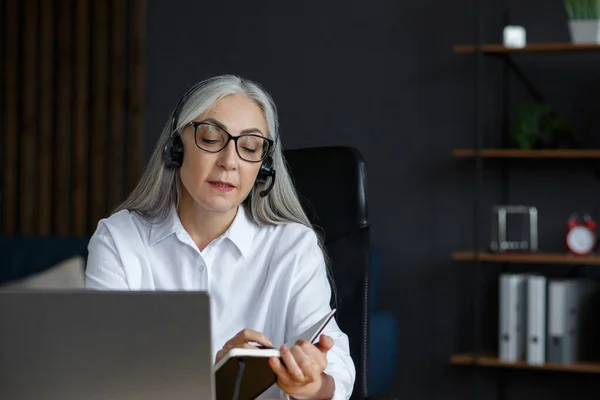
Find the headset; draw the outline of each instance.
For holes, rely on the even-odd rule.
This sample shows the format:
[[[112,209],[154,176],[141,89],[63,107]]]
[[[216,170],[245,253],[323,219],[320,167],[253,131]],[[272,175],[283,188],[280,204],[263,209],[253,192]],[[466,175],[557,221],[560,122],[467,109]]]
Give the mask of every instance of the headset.
[[[202,84],[202,81],[189,89],[180,99],[173,113],[171,124],[171,133],[169,138],[163,149],[163,156],[167,167],[174,168],[178,168],[182,166],[184,151],[182,141],[177,128],[178,119],[183,104],[189,97],[194,90]],[[255,184],[266,184],[269,178],[271,178],[270,184],[266,189],[259,192],[260,197],[265,197],[272,189],[275,182],[276,174],[273,157],[270,153],[263,161],[261,165],[256,179]],[[275,148],[276,144],[272,147]]]

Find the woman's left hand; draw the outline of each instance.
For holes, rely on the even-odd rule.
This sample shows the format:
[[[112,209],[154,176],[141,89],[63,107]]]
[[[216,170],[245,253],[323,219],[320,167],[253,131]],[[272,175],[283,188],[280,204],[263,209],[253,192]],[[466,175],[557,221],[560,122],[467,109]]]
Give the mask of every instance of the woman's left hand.
[[[319,341],[316,345],[303,340],[299,341],[291,349],[284,345],[280,349],[282,361],[275,357],[271,357],[269,361],[271,368],[277,376],[277,384],[285,393],[297,399],[331,398],[333,396],[334,386],[333,378],[325,374],[324,371],[327,366],[327,353],[333,346],[333,339],[326,335],[321,335]]]

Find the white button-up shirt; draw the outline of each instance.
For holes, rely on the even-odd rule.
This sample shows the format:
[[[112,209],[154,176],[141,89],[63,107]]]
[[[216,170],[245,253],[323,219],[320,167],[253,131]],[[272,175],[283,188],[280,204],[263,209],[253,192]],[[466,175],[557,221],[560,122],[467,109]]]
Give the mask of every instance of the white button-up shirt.
[[[330,310],[331,289],[328,280],[323,255],[314,232],[301,224],[294,223],[272,226],[259,226],[247,216],[241,205],[232,224],[225,233],[213,241],[201,252],[182,225],[174,209],[164,223],[152,225],[133,212],[121,211],[100,221],[88,247],[89,252],[86,273],[86,287],[92,289],[111,290],[177,290],[206,291],[210,294],[213,358],[224,344],[242,329],[249,328],[264,333],[277,348],[310,327]],[[333,318],[322,332],[332,337],[335,346],[327,353],[328,365],[325,372],[335,379],[334,400],[348,399],[352,392],[355,375],[355,367],[349,353],[348,339]],[[275,385],[261,397],[280,397]]]

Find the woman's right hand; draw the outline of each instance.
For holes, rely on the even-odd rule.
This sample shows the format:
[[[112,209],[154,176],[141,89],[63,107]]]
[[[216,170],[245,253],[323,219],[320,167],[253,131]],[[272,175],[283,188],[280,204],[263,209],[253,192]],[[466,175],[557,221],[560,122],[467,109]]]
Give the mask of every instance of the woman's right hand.
[[[231,339],[224,344],[223,348],[218,351],[216,355],[216,359],[215,363],[217,363],[233,348],[256,348],[258,347],[249,344],[249,342],[254,342],[265,347],[273,347],[273,345],[268,337],[261,333],[257,331],[250,329],[244,329],[238,333]]]

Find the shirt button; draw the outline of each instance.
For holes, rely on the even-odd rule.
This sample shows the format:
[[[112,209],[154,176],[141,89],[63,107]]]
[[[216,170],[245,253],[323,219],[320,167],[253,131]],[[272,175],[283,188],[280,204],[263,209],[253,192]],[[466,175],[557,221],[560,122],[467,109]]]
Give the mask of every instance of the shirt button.
[[[199,268],[200,271],[204,271],[205,268],[204,265],[200,265]]]

